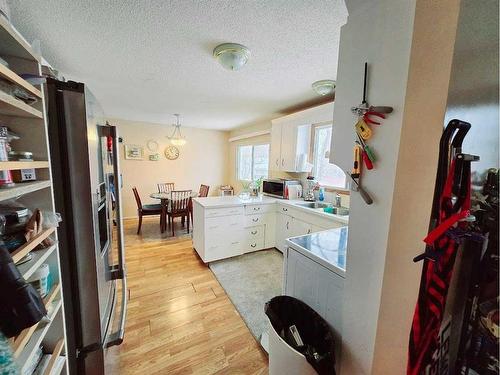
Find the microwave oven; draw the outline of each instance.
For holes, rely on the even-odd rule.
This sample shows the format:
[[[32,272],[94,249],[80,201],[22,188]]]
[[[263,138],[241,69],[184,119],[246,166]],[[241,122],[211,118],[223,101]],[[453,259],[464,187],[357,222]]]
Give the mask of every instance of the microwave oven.
[[[268,179],[263,181],[263,194],[269,196],[285,199],[287,198],[286,196],[287,186],[294,185],[300,185],[300,181],[296,180],[278,179]]]

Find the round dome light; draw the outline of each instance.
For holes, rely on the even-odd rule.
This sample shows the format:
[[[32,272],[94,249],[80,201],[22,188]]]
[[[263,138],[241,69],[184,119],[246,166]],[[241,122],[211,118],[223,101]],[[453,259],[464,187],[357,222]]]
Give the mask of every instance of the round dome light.
[[[247,62],[250,56],[250,50],[246,47],[240,44],[232,43],[225,43],[217,46],[213,51],[213,55],[223,67],[229,70],[236,71],[241,69]]]
[[[323,96],[326,95],[330,94],[334,92],[336,86],[336,82],[333,80],[321,80],[314,82],[312,85],[313,90],[318,94]]]

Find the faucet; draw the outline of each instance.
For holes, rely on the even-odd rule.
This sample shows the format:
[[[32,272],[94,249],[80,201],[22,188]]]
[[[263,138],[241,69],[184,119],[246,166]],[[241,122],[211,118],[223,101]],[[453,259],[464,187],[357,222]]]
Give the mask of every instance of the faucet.
[[[334,206],[337,207],[341,207],[341,195],[337,192],[335,193]]]

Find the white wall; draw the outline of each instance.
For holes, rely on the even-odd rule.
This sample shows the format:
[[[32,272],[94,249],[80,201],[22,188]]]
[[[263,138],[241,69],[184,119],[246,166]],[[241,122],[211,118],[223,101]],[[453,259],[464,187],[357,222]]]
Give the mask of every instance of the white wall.
[[[167,160],[164,154],[165,147],[170,144],[166,137],[171,135],[172,129],[170,125],[130,121],[119,119],[109,119],[110,123],[117,126],[119,134],[124,140],[120,147],[121,166],[123,178],[123,193],[124,217],[137,217],[137,207],[132,192],[132,187],[136,186],[141,196],[143,203],[160,203],[148,197],[150,193],[157,191],[157,182],[175,182],[177,189],[191,189],[198,192],[201,183],[211,186],[209,195],[217,194],[219,185],[227,183],[228,147],[228,132],[193,128],[182,128],[182,133],[188,141],[184,146],[178,146],[181,154],[177,160]],[[144,146],[144,161],[128,160],[124,158],[124,144],[132,144]],[[148,157],[150,153],[146,145],[149,139],[155,140],[159,145],[160,161],[149,161]]]
[[[362,101],[363,65],[366,60],[369,64],[368,102],[373,105],[391,105],[395,111],[376,129],[370,143],[378,158],[375,169],[363,174],[363,185],[373,197],[375,203],[368,207],[357,193],[351,193],[348,249],[343,324],[342,374],[403,374],[406,370],[408,337],[419,284],[421,265],[412,263],[412,257],[423,249],[422,239],[426,234],[432,200],[439,137],[442,131],[456,25],[458,1],[402,0],[375,0],[368,2],[347,0],[349,18],[341,33],[331,160],[346,170],[352,169],[353,126],[355,119],[349,109]]]

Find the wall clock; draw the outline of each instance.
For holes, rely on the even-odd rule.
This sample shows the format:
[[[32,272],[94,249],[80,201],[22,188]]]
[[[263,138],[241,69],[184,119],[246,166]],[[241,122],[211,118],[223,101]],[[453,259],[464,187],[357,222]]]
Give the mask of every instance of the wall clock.
[[[180,153],[179,154],[179,150],[177,147],[170,145],[165,148],[165,152],[164,153],[166,158],[170,160],[174,160],[178,158]]]

